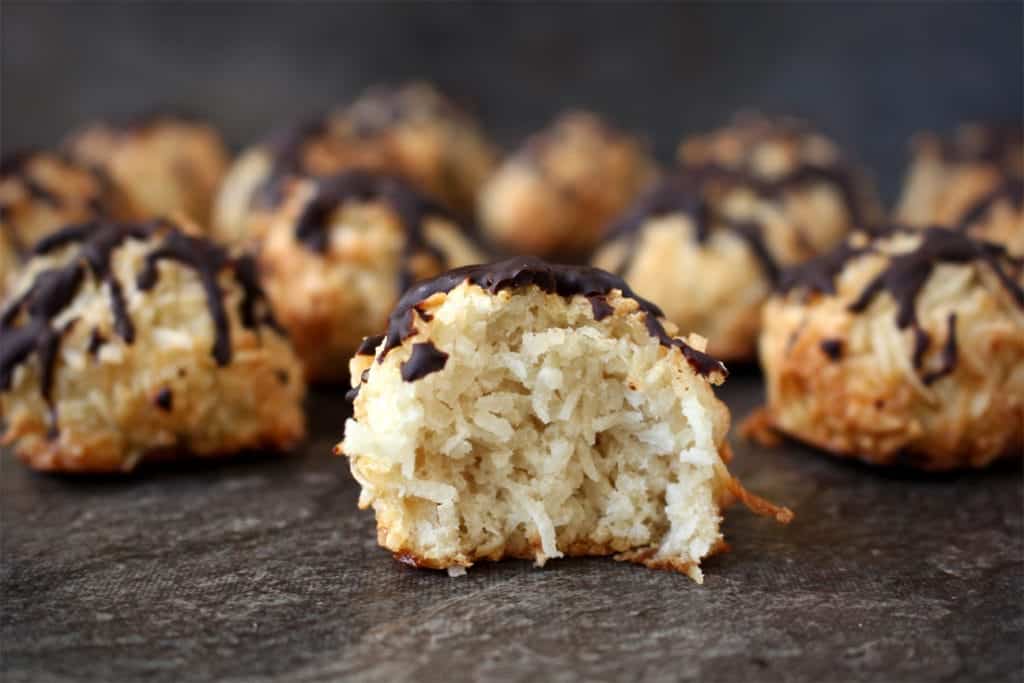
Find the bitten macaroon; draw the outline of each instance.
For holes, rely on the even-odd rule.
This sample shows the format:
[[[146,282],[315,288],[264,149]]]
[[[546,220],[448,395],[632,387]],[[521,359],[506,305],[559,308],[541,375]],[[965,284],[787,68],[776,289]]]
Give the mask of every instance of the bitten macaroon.
[[[737,497],[757,511],[787,523],[793,514],[745,491],[727,470],[729,411],[711,389],[725,379],[725,366],[702,351],[701,339],[680,340],[655,305],[636,296],[620,278],[593,268],[550,265],[529,256],[497,263],[458,269],[409,289],[392,313],[386,335],[367,339],[351,362],[355,412],[336,451],[345,454],[361,487],[360,508],[372,507],[377,515],[378,542],[404,563],[458,573],[478,561],[522,557],[542,565],[549,559],[567,556],[609,555],[655,568],[674,569],[702,581],[701,560],[724,546],[720,528],[722,508]]]

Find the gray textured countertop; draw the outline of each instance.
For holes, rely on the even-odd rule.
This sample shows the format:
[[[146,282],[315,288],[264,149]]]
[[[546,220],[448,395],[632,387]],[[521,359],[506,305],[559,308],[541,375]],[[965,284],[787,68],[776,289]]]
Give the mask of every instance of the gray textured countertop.
[[[371,513],[356,511],[356,488],[344,460],[328,455],[345,417],[345,403],[320,391],[311,398],[315,438],[293,458],[258,457],[150,470],[129,478],[70,479],[29,473],[4,452],[0,482],[2,529],[0,679],[5,681],[98,680],[205,681],[438,680],[806,680],[1020,680],[1024,667],[1024,493],[1019,463],[980,473],[932,477],[878,471],[832,460],[793,445],[771,452],[737,442],[736,470],[750,489],[793,507],[798,518],[786,529],[736,509],[724,526],[733,551],[705,562],[706,583],[700,587],[683,576],[600,559],[554,561],[541,571],[522,561],[478,566],[458,580],[401,566],[376,546]],[[732,377],[723,393],[737,421],[759,400],[760,380],[749,374]]]

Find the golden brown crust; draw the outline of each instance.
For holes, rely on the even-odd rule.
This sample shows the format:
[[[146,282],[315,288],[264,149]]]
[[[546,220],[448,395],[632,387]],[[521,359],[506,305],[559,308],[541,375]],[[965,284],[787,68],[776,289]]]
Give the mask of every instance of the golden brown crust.
[[[73,474],[108,474],[122,473],[144,464],[159,463],[197,459],[218,460],[234,457],[241,451],[268,451],[276,453],[288,453],[304,439],[304,426],[299,422],[288,420],[275,425],[268,425],[266,435],[260,440],[225,441],[221,450],[201,453],[173,447],[163,447],[144,452],[130,467],[118,459],[111,456],[112,452],[101,443],[95,446],[78,443],[71,449],[57,442],[36,441],[29,445],[15,448],[14,453],[24,463],[36,471]],[[11,434],[0,441],[4,445],[9,445],[15,435]]]
[[[794,519],[794,513],[789,509],[783,506],[779,506],[745,489],[737,478],[731,476],[726,483],[727,489],[732,496],[749,510],[757,515],[772,518],[780,524],[788,524]]]
[[[678,558],[665,557],[657,558],[657,548],[644,548],[621,551],[610,544],[577,543],[569,546],[562,552],[565,557],[585,558],[612,557],[615,561],[632,563],[642,565],[650,569],[672,571],[691,576],[699,569],[699,563],[682,561]],[[542,557],[539,551],[539,541],[535,538],[519,546],[499,549],[486,555],[472,556],[460,556],[457,560],[453,557],[450,561],[421,557],[408,550],[393,552],[394,560],[417,569],[445,570],[454,567],[469,567],[480,561],[495,562],[506,560],[523,560],[536,561]],[[732,549],[724,539],[720,540],[710,549],[705,558],[728,552]]]

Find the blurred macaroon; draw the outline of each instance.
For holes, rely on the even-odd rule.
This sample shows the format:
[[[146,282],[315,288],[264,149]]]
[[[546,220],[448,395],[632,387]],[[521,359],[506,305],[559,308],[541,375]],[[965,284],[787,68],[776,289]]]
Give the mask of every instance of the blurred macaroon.
[[[5,156],[0,164],[0,298],[12,284],[23,262],[29,255],[35,243],[69,224],[79,223],[102,217],[126,220],[137,216],[138,210],[124,192],[101,170],[76,161],[59,153],[43,150],[25,150]]]
[[[1024,127],[1020,124],[973,124],[960,125],[951,136],[944,137],[931,133],[922,133],[914,137],[912,145],[913,154],[896,214],[897,221],[916,227],[940,226],[965,231],[976,237],[1002,244],[1013,254],[1024,255]]]
[[[779,273],[785,268],[803,262],[838,244],[854,226],[877,219],[877,201],[859,170],[847,164],[833,143],[800,121],[746,115],[737,117],[732,124],[709,134],[692,137],[679,146],[680,167],[657,183],[612,224],[609,236],[594,255],[593,264],[621,275],[640,295],[653,300],[682,331],[707,337],[712,354],[729,361],[753,361],[761,321],[760,308],[778,282]]]
[[[755,113],[743,113],[735,116],[728,125],[708,133],[686,137],[678,147],[678,163],[689,172],[703,176],[708,182],[724,185],[739,181],[752,186],[763,200],[774,202],[785,216],[799,231],[803,239],[816,251],[828,249],[842,236],[857,228],[867,228],[882,221],[882,209],[873,184],[865,171],[846,158],[836,143],[805,121],[790,117],[770,117]]]
[[[292,185],[278,210],[269,219],[267,233],[257,249],[262,281],[277,314],[304,363],[308,378],[317,381],[336,381],[347,377],[348,360],[364,338],[385,329],[390,311],[408,285],[452,268],[487,260],[449,210],[397,176],[361,170],[352,170],[326,178],[305,180]]]
[[[68,153],[83,162],[103,169],[132,199],[148,217],[182,216],[196,223],[204,232],[209,223],[214,197],[229,164],[229,154],[220,133],[209,123],[188,115],[154,110],[122,120],[97,121],[72,134],[65,144]]]
[[[613,127],[591,112],[573,111],[560,115],[549,128],[530,137],[518,151],[507,159],[482,190],[478,210],[486,234],[493,243],[508,251],[554,258],[577,260],[595,246],[605,233],[610,221],[624,210],[657,176],[656,164],[641,141]]]
[[[396,174],[463,217],[471,213],[477,190],[494,167],[495,153],[477,122],[466,111],[428,84],[414,83],[394,88],[374,87],[350,105],[278,130],[264,141],[243,152],[232,167],[218,197],[214,220],[214,234],[222,241],[235,244],[258,243],[265,235],[268,220],[279,206],[289,184],[303,179],[329,176],[352,168]]]
[[[899,465],[931,470],[982,467],[1001,457],[1020,458],[1024,452],[1024,261],[1008,255],[1001,246],[952,230],[898,228],[872,238],[859,232],[835,250],[784,274],[779,293],[764,307],[760,352],[768,396],[767,408],[752,425],[754,432],[767,426],[844,458],[855,458],[877,465]]]
[[[276,322],[255,275],[255,265],[250,257],[236,257],[205,239],[189,235],[168,222],[120,223],[100,221],[66,227],[37,243],[32,257],[0,316],[0,418],[5,428],[1,441],[34,469],[67,472],[126,472],[151,459],[226,455],[249,449],[287,449],[304,436],[302,404],[305,388],[299,360]]]

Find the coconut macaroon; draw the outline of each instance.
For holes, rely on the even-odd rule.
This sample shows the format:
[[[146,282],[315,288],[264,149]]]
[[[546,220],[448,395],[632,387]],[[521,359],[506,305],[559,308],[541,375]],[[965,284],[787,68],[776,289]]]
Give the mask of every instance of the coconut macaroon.
[[[494,166],[494,152],[474,118],[426,84],[412,84],[395,89],[373,88],[352,105],[279,130],[263,142],[242,153],[229,172],[216,202],[213,231],[219,240],[231,244],[259,242],[265,234],[268,221],[287,195],[287,187],[297,180],[329,176],[352,168],[398,174],[458,213],[470,213],[477,189]]]
[[[737,115],[729,125],[706,134],[688,137],[678,146],[678,161],[688,172],[701,174],[709,181],[725,185],[738,182],[755,187],[762,198],[776,202],[789,221],[799,227],[804,237],[816,251],[826,250],[835,244],[837,238],[853,229],[873,226],[881,219],[881,206],[872,184],[864,171],[847,160],[834,142],[802,120],[785,117],[772,118],[751,113]]]
[[[546,130],[529,138],[520,150],[506,161],[483,188],[479,203],[479,212],[484,229],[491,240],[506,249],[522,253],[573,258],[585,253],[597,244],[607,229],[609,221],[622,212],[655,177],[656,167],[648,152],[638,140],[611,127],[592,113],[570,112],[561,116]]]
[[[353,170],[326,179],[304,181],[291,187],[288,198],[268,223],[268,231],[258,252],[262,280],[282,324],[286,327],[311,379],[325,382],[346,377],[348,360],[363,338],[386,327],[389,312],[412,281],[435,276],[449,268],[484,261],[484,257],[446,209],[418,192],[402,179],[384,174]]]
[[[162,112],[150,112],[120,121],[103,121],[92,124],[73,134],[66,142],[66,148],[71,155],[84,162],[104,169],[115,182],[122,187],[147,217],[182,216],[195,222],[204,230],[208,224],[215,194],[228,165],[228,153],[220,133],[208,123],[185,115]]]
[[[242,153],[229,169],[216,200],[213,214],[212,234],[219,242],[234,245],[257,245],[265,236],[269,222],[287,195],[289,186],[305,179],[327,176],[352,168],[381,169],[386,167],[386,156],[383,149],[357,144],[357,140],[341,127],[335,117],[322,116],[285,126]]]
[[[818,253],[818,245],[833,246],[843,239],[843,233],[818,231],[813,241],[806,226],[794,222],[780,203],[761,194],[757,183],[737,178],[722,186],[710,181],[704,174],[683,170],[659,181],[614,224],[607,240],[595,253],[592,264],[622,276],[640,295],[655,302],[681,330],[698,333],[710,340],[710,353],[725,360],[742,361],[754,359],[762,304],[772,292],[781,268],[807,260]]]
[[[382,149],[387,158],[386,169],[401,176],[460,215],[472,215],[478,190],[494,169],[497,157],[495,149],[485,136],[478,122],[464,109],[427,83],[410,83],[397,87],[373,87],[338,115],[338,124],[343,133],[359,139],[360,144]]]
[[[480,560],[533,559],[538,565],[562,556],[611,555],[651,567],[676,569],[701,582],[700,560],[722,546],[721,508],[735,498],[786,523],[792,514],[746,492],[727,471],[729,412],[711,390],[725,379],[725,366],[700,350],[700,339],[679,340],[654,304],[638,297],[618,278],[598,269],[549,265],[528,256],[494,264],[458,269],[409,289],[393,312],[386,336],[367,339],[351,363],[355,412],[336,451],[346,455],[362,488],[359,505],[376,511],[379,543],[410,565],[458,572]]]
[[[304,388],[300,362],[276,324],[255,278],[255,264],[249,259],[233,259],[216,246],[162,224],[84,224],[63,229],[38,243],[24,275],[0,316],[0,417],[7,427],[2,441],[34,469],[73,472],[126,472],[145,459],[180,455],[213,456],[253,448],[288,448],[304,435],[304,420],[301,408]]]
[[[765,305],[760,350],[769,399],[761,420],[771,427],[836,454],[882,465],[899,464],[933,470],[983,466],[1002,456],[1021,457],[1024,445],[1024,261],[1008,256],[1000,246],[945,229],[899,230],[873,240],[859,234],[831,254],[793,270],[784,279],[782,292]]]
[[[0,164],[0,295],[12,284],[21,263],[29,255],[32,245],[66,225],[105,216],[117,219],[132,219],[138,213],[131,202],[102,171],[77,162],[61,154],[42,150],[25,150],[5,156]]]
[[[1024,133],[1020,125],[965,124],[947,139],[931,133],[920,134],[914,138],[912,160],[896,215],[901,222],[917,227],[942,226],[967,231],[975,237],[1004,244],[1014,255],[1024,256]]]

